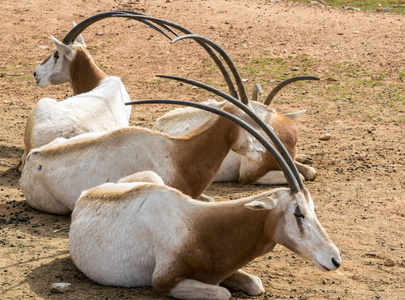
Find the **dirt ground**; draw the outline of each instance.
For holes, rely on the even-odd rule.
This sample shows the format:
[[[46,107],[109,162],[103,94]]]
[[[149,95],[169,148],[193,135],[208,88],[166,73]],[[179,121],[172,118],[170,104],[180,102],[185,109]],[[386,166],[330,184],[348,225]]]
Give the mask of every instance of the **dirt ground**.
[[[404,167],[405,103],[404,93],[405,75],[405,16],[353,11],[290,3],[259,0],[159,0],[155,1],[117,0],[112,1],[8,0],[1,3],[0,59],[0,299],[7,299],[155,299],[150,288],[128,289],[102,286],[87,279],[72,263],[68,249],[68,232],[58,230],[69,226],[70,218],[45,214],[31,209],[27,204],[18,185],[19,175],[15,168],[23,151],[23,133],[27,115],[39,99],[46,97],[62,99],[72,91],[68,84],[40,89],[32,76],[36,66],[48,56],[52,48],[50,34],[62,40],[74,21],[78,22],[97,13],[119,9],[135,10],[178,23],[217,42],[229,53],[238,67],[250,93],[254,83],[260,83],[265,91],[260,100],[282,79],[301,74],[318,75],[322,81],[296,83],[279,94],[272,107],[281,112],[307,109],[307,113],[297,121],[301,132],[298,151],[312,157],[319,174],[317,180],[305,183],[315,202],[318,218],[342,253],[343,264],[337,271],[325,273],[281,246],[247,265],[244,270],[261,277],[267,293],[257,299],[285,298],[300,299],[405,299],[405,207],[403,196],[405,189]],[[120,76],[133,100],[163,98],[203,101],[212,96],[203,91],[156,78],[156,74],[178,75],[210,83],[225,90],[222,78],[205,52],[195,43],[172,44],[158,33],[134,20],[108,19],[89,27],[83,35],[96,62],[107,74]],[[258,193],[272,187],[215,183],[205,192],[222,202]],[[150,127],[156,118],[173,107],[167,106],[134,106],[130,124]],[[51,293],[50,285],[56,282],[72,283],[72,289],[64,294]],[[233,289],[235,299],[254,298]],[[322,141],[318,138],[325,133],[332,134],[330,141]]]

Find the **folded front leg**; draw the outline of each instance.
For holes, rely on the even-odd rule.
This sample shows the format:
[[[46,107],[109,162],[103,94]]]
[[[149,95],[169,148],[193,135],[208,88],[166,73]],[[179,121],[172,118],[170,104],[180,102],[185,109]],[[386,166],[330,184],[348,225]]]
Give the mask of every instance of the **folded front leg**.
[[[263,294],[264,290],[262,283],[259,277],[251,275],[247,273],[242,270],[239,270],[233,274],[221,283],[223,286],[231,288],[236,288],[247,293],[248,294],[253,296],[257,296]]]
[[[185,279],[179,283],[170,291],[169,295],[175,298],[181,299],[185,299],[218,300],[227,300],[232,298],[231,293],[225,288],[216,285],[212,285],[201,282],[196,280],[190,279]]]

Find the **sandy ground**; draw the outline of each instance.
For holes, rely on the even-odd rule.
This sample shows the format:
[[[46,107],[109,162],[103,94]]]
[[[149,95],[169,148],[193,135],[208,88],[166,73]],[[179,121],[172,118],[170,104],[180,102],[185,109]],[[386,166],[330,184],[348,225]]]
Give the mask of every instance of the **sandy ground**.
[[[314,199],[319,219],[342,254],[343,266],[335,272],[321,272],[311,263],[280,246],[270,253],[251,262],[244,270],[261,277],[267,293],[257,299],[285,298],[304,299],[405,299],[404,216],[404,132],[404,65],[405,16],[349,11],[283,2],[277,3],[262,0],[196,1],[192,0],[156,1],[95,1],[73,0],[68,2],[56,0],[17,1],[12,0],[1,3],[0,59],[0,299],[119,299],[124,298],[155,299],[150,288],[128,289],[101,286],[91,281],[76,269],[69,256],[67,231],[57,231],[70,225],[70,218],[45,214],[31,209],[26,203],[18,184],[19,176],[15,168],[23,151],[23,134],[27,115],[38,100],[46,96],[61,99],[72,92],[69,84],[41,89],[37,87],[32,75],[36,66],[48,56],[52,48],[49,34],[62,40],[74,20],[78,22],[97,13],[118,9],[128,9],[142,12],[178,23],[219,43],[234,59],[250,92],[254,83],[260,83],[267,94],[281,78],[304,74],[321,76],[321,81],[300,83],[283,90],[272,107],[283,113],[307,108],[307,113],[297,121],[301,131],[298,151],[312,157],[320,176],[313,182],[307,182],[306,186]],[[178,75],[211,83],[224,89],[223,81],[206,54],[194,43],[172,44],[156,32],[137,22],[120,19],[109,19],[91,26],[83,35],[96,62],[107,74],[121,77],[132,99],[170,98],[203,101],[210,97],[206,92],[155,78],[156,74]],[[221,202],[258,193],[270,187],[215,183],[205,192]],[[167,106],[134,106],[130,124],[150,127],[156,118],[173,107]],[[50,293],[50,285],[55,282],[70,282],[72,289],[64,294]],[[233,296],[237,299],[252,298],[234,289]],[[330,141],[320,141],[319,136],[326,133],[333,135]]]

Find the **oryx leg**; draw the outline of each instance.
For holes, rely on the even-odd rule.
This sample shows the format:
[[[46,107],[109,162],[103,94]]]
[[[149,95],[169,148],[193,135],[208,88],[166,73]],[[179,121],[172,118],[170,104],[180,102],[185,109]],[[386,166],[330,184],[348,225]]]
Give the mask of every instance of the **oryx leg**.
[[[232,295],[226,288],[214,285],[204,283],[191,279],[185,279],[177,284],[170,292],[169,295],[175,298],[182,299],[203,299],[212,300],[210,299],[226,300],[231,299]]]
[[[236,288],[242,291],[247,293],[248,295],[257,296],[263,294],[264,290],[262,283],[259,277],[251,275],[247,273],[242,270],[239,270],[233,274],[221,283],[223,286],[231,288]]]
[[[204,202],[215,202],[214,198],[203,194],[202,194],[196,199]]]
[[[317,176],[317,172],[315,168],[309,166],[296,161],[295,160],[295,164],[300,174],[302,174],[305,179],[305,180],[314,181]]]

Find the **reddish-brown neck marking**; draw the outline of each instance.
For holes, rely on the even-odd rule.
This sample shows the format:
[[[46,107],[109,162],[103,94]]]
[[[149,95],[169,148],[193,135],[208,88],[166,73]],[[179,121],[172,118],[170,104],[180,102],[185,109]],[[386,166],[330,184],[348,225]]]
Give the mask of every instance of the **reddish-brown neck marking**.
[[[177,171],[168,185],[178,189],[191,197],[196,198],[205,190],[215,177],[223,161],[230,150],[239,137],[239,131],[242,130],[239,126],[223,117],[215,116],[197,128],[184,135],[174,139],[176,144],[173,153]],[[234,114],[239,110],[235,107],[229,105],[222,108],[226,111]]]
[[[96,65],[87,50],[77,47],[76,54],[70,65],[71,85],[73,89],[75,95],[88,92],[98,86],[103,79],[108,76],[100,69]]]
[[[188,216],[193,221],[187,225],[191,227],[188,240],[182,247],[175,264],[165,273],[165,279],[160,280],[159,285],[154,285],[154,289],[161,293],[167,293],[177,282],[178,278],[188,278],[211,284],[218,284],[253,259],[270,251],[276,244],[272,239],[278,220],[283,215],[281,211],[271,212],[267,210],[260,211],[247,209],[244,204],[252,200],[240,200],[231,202],[214,204],[209,207],[203,206],[199,207],[192,216]]]

